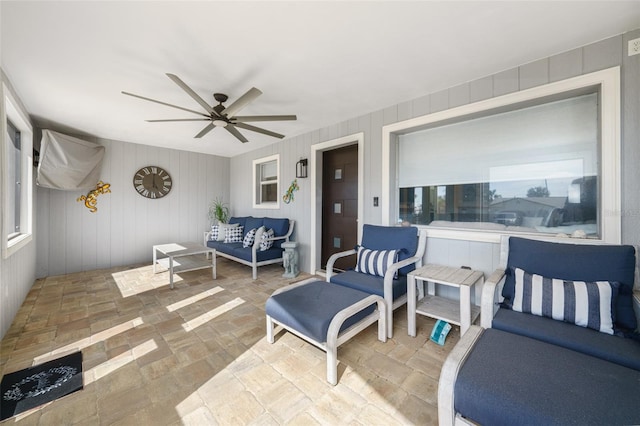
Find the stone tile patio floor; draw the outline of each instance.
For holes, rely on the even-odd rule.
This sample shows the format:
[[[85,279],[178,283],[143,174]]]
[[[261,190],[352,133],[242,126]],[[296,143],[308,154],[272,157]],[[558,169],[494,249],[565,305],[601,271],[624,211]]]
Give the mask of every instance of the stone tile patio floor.
[[[385,343],[378,342],[374,324],[338,349],[339,383],[334,388],[325,381],[325,353],[289,333],[279,333],[273,346],[266,341],[264,302],[275,289],[310,277],[303,274],[292,280],[282,279],[283,268],[275,265],[260,268],[258,280],[252,281],[250,268],[220,258],[218,265],[218,280],[212,280],[208,269],[176,275],[175,290],[169,290],[168,272],[153,274],[151,265],[138,265],[43,278],[35,283],[0,346],[0,370],[5,374],[82,349],[85,389],[7,420],[1,424],[50,425],[317,425],[354,425],[437,424],[437,385],[442,362],[459,338],[459,329],[454,327],[442,348],[427,339],[435,321],[418,316],[418,338],[407,336],[406,307],[394,312],[394,337]]]

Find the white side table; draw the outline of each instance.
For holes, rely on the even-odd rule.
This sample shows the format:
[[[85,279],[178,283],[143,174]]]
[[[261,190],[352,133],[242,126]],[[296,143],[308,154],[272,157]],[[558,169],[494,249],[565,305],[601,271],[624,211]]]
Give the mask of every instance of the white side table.
[[[170,288],[174,289],[173,280],[173,276],[175,273],[191,271],[210,267],[212,270],[212,278],[215,279],[217,274],[216,267],[216,258],[214,249],[192,242],[184,242],[182,243],[172,243],[153,246],[153,273],[156,274],[156,264],[160,264],[169,270]],[[159,259],[157,255],[159,253],[169,257]],[[211,261],[206,260],[210,254],[213,256]],[[206,256],[197,256],[202,254]]]
[[[471,304],[471,289],[475,284],[484,282],[484,275],[481,271],[429,264],[415,270],[408,274],[407,289],[408,335],[416,337],[416,314],[424,315],[429,317],[446,321],[460,326],[461,336],[465,333],[478,316],[480,312],[480,307]],[[435,284],[440,284],[458,288],[460,292],[460,302],[435,295]],[[428,283],[427,295],[416,305],[416,280]]]

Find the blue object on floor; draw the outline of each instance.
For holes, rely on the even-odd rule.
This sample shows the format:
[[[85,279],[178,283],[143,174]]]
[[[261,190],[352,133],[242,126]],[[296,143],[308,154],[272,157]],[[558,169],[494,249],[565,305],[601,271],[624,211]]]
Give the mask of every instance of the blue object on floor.
[[[444,345],[446,337],[450,330],[452,326],[447,322],[442,320],[438,320],[435,324],[432,331],[430,338],[434,342],[442,346]]]

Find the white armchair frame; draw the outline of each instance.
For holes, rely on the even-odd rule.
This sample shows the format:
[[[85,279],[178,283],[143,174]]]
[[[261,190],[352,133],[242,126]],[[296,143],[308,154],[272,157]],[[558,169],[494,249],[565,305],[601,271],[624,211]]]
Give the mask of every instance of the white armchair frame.
[[[393,287],[392,287],[394,276],[398,270],[408,265],[415,264],[416,268],[422,266],[423,259],[426,248],[426,240],[427,234],[425,229],[418,230],[418,245],[415,254],[411,257],[395,263],[388,268],[384,277],[384,300],[387,307],[386,313],[387,315],[387,337],[390,338],[393,336],[393,310],[407,303],[407,297],[406,293],[394,301],[393,298]],[[334,273],[334,264],[340,258],[358,253],[356,249],[349,250],[333,254],[327,261],[326,272],[326,281],[329,282]]]

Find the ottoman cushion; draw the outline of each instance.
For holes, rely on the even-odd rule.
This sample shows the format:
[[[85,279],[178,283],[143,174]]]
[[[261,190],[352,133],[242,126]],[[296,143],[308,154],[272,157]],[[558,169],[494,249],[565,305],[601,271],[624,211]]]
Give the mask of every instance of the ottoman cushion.
[[[332,320],[338,312],[371,295],[361,291],[322,281],[315,281],[272,296],[267,300],[265,307],[266,314],[275,320],[320,343],[325,343],[329,326]],[[346,329],[375,311],[376,303],[347,319],[340,330]]]

